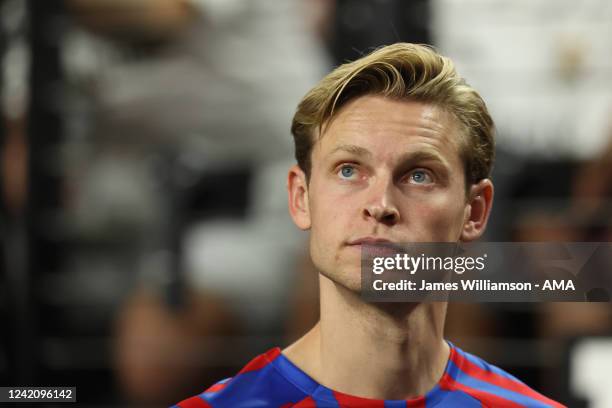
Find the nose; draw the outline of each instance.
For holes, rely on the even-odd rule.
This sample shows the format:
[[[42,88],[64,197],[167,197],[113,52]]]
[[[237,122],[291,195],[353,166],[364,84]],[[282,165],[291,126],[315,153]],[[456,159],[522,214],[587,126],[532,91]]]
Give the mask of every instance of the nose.
[[[397,224],[400,220],[400,214],[393,198],[392,183],[388,182],[389,183],[380,183],[380,186],[374,186],[371,200],[364,206],[363,213],[366,218],[372,218],[378,222],[389,226]]]

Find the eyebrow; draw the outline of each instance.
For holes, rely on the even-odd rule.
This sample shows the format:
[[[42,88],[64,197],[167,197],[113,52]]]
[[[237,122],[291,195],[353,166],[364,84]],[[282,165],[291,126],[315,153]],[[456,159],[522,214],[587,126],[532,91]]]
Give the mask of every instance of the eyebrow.
[[[345,152],[350,153],[355,155],[369,158],[373,156],[370,151],[362,147],[354,145],[339,145],[330,152],[328,156],[330,156],[338,152]]]
[[[409,152],[404,154],[400,157],[399,162],[404,163],[413,163],[423,161],[434,161],[443,165],[444,167],[449,168],[448,162],[436,151],[424,150],[414,152]],[[330,156],[338,152],[345,152],[363,157],[371,158],[373,155],[368,149],[355,145],[348,145],[339,145],[330,152],[328,156]]]
[[[425,150],[415,152],[407,153],[401,156],[400,162],[405,163],[412,163],[424,161],[434,161],[439,163],[445,167],[449,169],[449,164],[439,153],[435,151]]]

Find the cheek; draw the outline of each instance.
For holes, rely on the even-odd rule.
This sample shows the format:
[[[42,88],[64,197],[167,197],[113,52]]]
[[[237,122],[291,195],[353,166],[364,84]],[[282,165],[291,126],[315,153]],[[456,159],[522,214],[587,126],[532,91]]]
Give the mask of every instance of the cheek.
[[[355,210],[359,201],[357,195],[347,189],[329,182],[322,182],[313,185],[312,195],[310,203],[310,207],[312,216],[317,222],[319,227],[337,225],[341,223],[352,215],[354,217]]]
[[[313,251],[313,257],[316,253],[320,253],[330,246],[330,241],[332,243],[335,227],[329,223],[335,218],[338,211],[337,207],[330,206],[326,199],[328,197],[318,189],[313,189],[310,202],[311,230],[311,251]]]
[[[458,237],[463,226],[464,206],[463,200],[457,200],[457,195],[449,194],[438,194],[427,197],[428,199],[419,201],[412,206],[412,210],[408,209],[408,226],[420,230],[423,241],[441,242],[450,241],[455,241]]]
[[[358,219],[358,214],[357,199],[355,195],[347,194],[332,188],[322,188],[322,186],[312,186],[317,188],[312,190],[313,193],[310,202],[310,211],[312,223],[311,232],[311,249],[313,257],[326,257],[324,258],[338,257],[338,249],[354,230],[353,225]]]

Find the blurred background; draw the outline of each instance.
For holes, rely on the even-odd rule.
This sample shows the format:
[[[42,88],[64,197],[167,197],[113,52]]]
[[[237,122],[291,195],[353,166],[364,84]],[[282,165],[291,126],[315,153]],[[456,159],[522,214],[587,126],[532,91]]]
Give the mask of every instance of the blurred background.
[[[202,391],[217,380],[232,375],[252,357],[274,346],[284,346],[301,335],[318,319],[316,274],[306,255],[306,236],[291,225],[286,209],[285,176],[293,155],[289,124],[298,101],[331,67],[356,58],[376,46],[402,41],[432,44],[455,61],[460,72],[486,99],[498,127],[498,154],[494,174],[496,198],[487,239],[493,241],[612,241],[612,3],[602,0],[461,0],[0,0],[1,111],[0,385],[77,386],[78,406],[165,406]],[[572,407],[611,407],[612,309],[609,303],[451,304],[447,324],[448,339],[511,372],[540,391]]]

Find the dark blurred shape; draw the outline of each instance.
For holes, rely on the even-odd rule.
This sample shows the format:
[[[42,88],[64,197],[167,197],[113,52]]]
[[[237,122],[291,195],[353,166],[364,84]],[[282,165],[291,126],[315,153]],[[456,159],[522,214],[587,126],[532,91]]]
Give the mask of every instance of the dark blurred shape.
[[[61,74],[59,59],[57,20],[62,11],[60,1],[47,1],[43,2],[31,0],[26,3],[29,21],[30,80],[27,130],[28,162],[27,196],[25,206],[25,228],[26,246],[23,260],[25,264],[14,263],[12,288],[15,301],[14,325],[15,381],[19,384],[38,384],[41,366],[40,328],[37,323],[44,317],[35,296],[36,287],[35,282],[45,274],[56,270],[62,253],[47,221],[59,209],[61,178],[57,158],[58,148],[61,142],[62,125],[57,92]],[[13,239],[18,239],[20,232],[15,229]],[[10,256],[19,256],[19,248]]]
[[[189,226],[199,221],[228,218],[246,220],[249,204],[249,185],[252,178],[251,168],[238,166],[234,168],[209,171],[203,174],[199,174],[176,157],[168,157],[163,168],[168,174],[164,177],[160,174],[161,185],[166,194],[167,210],[166,215],[167,221],[164,233],[165,239],[169,248],[170,264],[170,271],[165,293],[167,305],[179,313],[186,303],[186,283],[184,275],[184,268],[183,239]],[[192,181],[185,184],[185,179]]]
[[[229,376],[233,373],[227,361],[221,357],[226,349],[226,341],[236,338],[237,331],[236,318],[222,301],[212,293],[185,293],[183,301],[185,313],[178,314],[167,307],[154,293],[144,290],[133,295],[121,310],[116,323],[118,336],[115,343],[114,361],[116,365],[118,379],[128,401],[135,401],[146,406],[169,405],[189,393],[201,392],[205,384],[213,383],[218,380],[218,376]],[[175,378],[184,379],[180,384],[170,380]],[[217,337],[209,336],[213,332]]]
[[[429,44],[431,40],[429,27],[430,21],[429,0],[421,0],[405,1],[401,0],[338,0],[336,10],[334,39],[331,47],[333,56],[336,63],[342,63],[355,60],[374,48],[401,41],[408,42]]]
[[[0,234],[0,321],[9,322],[8,311],[8,298],[6,293],[7,277],[7,266],[5,254],[6,238],[4,234]],[[9,339],[5,330],[0,335],[0,382],[5,383],[8,381],[8,358],[7,353],[9,345]],[[5,230],[7,216],[6,199],[3,194],[0,199],[0,229]],[[0,66],[4,66],[5,60],[6,40],[4,30],[0,30]],[[5,145],[5,121],[3,112],[0,116],[0,151],[4,153]],[[0,164],[4,169],[4,156],[0,160]],[[0,9],[4,4],[4,0],[0,0]]]
[[[194,17],[192,6],[187,1],[167,0],[128,1],[123,2],[119,1],[65,0],[69,11],[77,17],[81,23],[99,34],[117,38],[121,41],[130,41],[136,43],[153,43],[162,42],[173,36],[178,35]]]
[[[610,302],[610,294],[606,289],[602,288],[595,288],[590,290],[589,290],[587,294],[587,298],[589,302]]]

